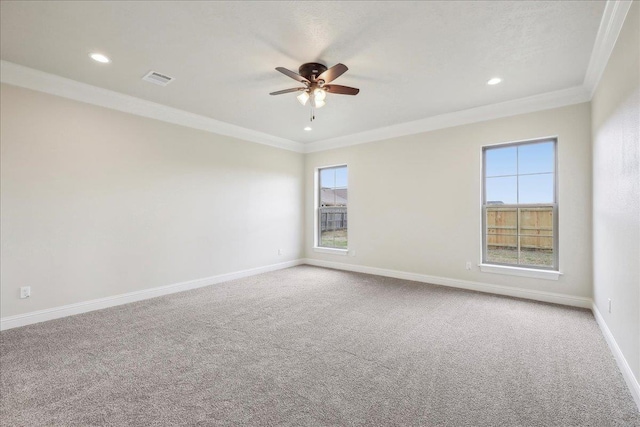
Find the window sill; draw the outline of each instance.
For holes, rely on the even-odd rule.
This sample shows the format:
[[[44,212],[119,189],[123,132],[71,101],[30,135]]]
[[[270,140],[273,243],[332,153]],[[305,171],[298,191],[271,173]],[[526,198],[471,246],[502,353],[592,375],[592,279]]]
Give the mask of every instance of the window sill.
[[[346,255],[348,254],[348,249],[327,248],[323,247],[315,247],[313,248],[314,252],[330,254],[347,256]]]
[[[549,280],[558,280],[559,276],[563,274],[558,271],[547,270],[528,268],[516,267],[487,264],[480,264],[479,267],[482,272],[510,275],[533,278]]]

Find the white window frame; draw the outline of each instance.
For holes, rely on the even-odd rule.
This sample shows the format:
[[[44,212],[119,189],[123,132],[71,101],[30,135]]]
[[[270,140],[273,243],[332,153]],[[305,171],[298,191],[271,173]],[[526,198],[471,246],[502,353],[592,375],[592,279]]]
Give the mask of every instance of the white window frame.
[[[481,183],[482,187],[481,204],[482,228],[481,233],[482,237],[481,260],[480,268],[483,272],[514,275],[528,277],[555,280],[561,275],[559,268],[559,248],[558,183],[558,136],[547,137],[483,146],[482,151],[482,170]],[[502,205],[500,207],[514,208],[541,207],[551,207],[553,214],[553,266],[549,267],[530,265],[487,262],[487,227],[486,220],[487,210],[486,189],[486,154],[488,150],[513,146],[521,146],[543,142],[554,142],[554,197],[552,203],[530,204],[522,204],[518,203]],[[519,250],[520,237],[517,231],[518,252]],[[518,210],[517,215],[518,222],[520,216]],[[516,171],[516,176],[520,176]]]
[[[334,165],[328,165],[315,168],[314,177],[314,252],[338,255],[347,255],[349,250],[348,248],[336,248],[320,246],[320,209],[321,205],[320,178],[320,170],[343,167],[347,167],[347,175],[348,173],[348,164],[336,164]]]

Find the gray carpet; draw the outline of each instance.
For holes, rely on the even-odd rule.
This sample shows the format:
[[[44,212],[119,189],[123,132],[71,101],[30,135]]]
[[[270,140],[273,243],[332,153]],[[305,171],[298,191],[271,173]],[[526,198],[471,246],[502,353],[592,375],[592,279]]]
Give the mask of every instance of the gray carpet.
[[[302,266],[173,295],[2,332],[0,365],[2,426],[80,425],[141,426],[207,425],[360,426],[640,426],[640,416],[590,311],[374,276]]]

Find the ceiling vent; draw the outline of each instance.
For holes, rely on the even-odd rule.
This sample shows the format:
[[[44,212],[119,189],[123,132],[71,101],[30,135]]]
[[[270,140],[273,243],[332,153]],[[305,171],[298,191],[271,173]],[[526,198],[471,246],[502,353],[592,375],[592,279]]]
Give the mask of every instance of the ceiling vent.
[[[174,78],[154,71],[151,71],[145,75],[142,80],[158,85],[162,86],[166,86],[175,79]]]

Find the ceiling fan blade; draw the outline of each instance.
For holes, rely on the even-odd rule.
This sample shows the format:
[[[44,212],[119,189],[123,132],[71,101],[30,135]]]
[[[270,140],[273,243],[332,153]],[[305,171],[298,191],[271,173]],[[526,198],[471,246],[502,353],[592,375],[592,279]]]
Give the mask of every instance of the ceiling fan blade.
[[[276,70],[284,74],[289,77],[302,83],[310,83],[310,81],[304,77],[298,74],[283,67],[276,67]]]
[[[277,95],[294,92],[301,91],[303,91],[307,89],[306,87],[301,87],[299,88],[294,88],[282,90],[270,93],[270,95]]]
[[[322,87],[328,92],[332,94],[356,95],[360,92],[358,88],[349,87],[340,85],[326,85]]]
[[[334,80],[346,72],[349,69],[343,64],[339,63],[325,71],[316,78],[316,80],[324,80],[325,83],[328,83]]]

